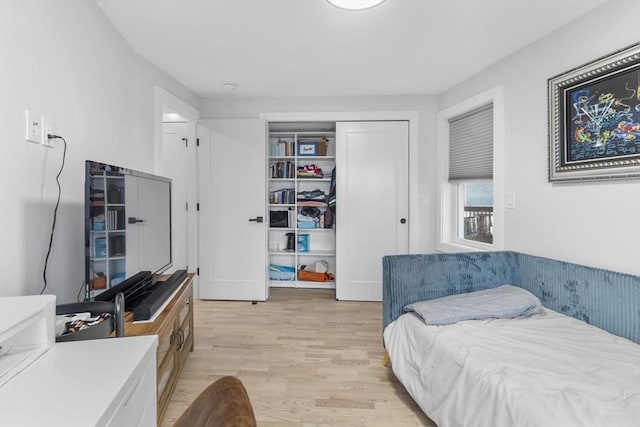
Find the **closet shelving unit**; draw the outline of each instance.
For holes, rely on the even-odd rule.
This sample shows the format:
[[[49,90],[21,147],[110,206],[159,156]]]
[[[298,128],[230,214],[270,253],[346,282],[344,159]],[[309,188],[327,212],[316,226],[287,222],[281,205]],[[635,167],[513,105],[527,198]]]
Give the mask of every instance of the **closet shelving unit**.
[[[267,178],[268,196],[267,205],[269,211],[288,211],[288,223],[286,227],[273,227],[268,217],[268,259],[270,265],[292,267],[296,269],[296,274],[280,275],[283,280],[273,280],[275,275],[270,272],[269,286],[276,287],[316,288],[335,289],[335,281],[320,282],[299,280],[297,272],[301,265],[312,265],[319,261],[327,261],[329,273],[335,274],[336,258],[335,221],[332,228],[324,228],[323,220],[327,207],[327,203],[314,206],[323,214],[316,228],[301,227],[297,219],[300,212],[307,204],[298,201],[298,193],[319,190],[326,194],[328,200],[332,172],[335,166],[335,123],[332,130],[286,130],[270,128],[268,143],[268,157]],[[323,178],[299,176],[297,172],[299,167],[320,168],[323,174]],[[313,142],[317,142],[315,155],[311,155],[305,148],[313,147]],[[303,235],[307,236],[306,248],[299,241]],[[293,236],[294,247],[287,246],[289,236]],[[322,147],[326,141],[326,152]]]

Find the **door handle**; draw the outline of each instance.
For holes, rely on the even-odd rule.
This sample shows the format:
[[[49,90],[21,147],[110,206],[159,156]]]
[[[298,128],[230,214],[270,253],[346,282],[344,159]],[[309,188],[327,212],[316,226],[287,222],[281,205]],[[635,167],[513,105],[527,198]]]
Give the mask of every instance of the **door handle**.
[[[408,221],[404,218],[401,218],[400,221],[401,224],[404,224]]]
[[[137,219],[136,217],[128,217],[128,223],[130,224],[141,223],[145,221],[141,219]]]
[[[264,218],[262,216],[258,216],[255,218],[251,218],[250,217],[249,222],[253,222],[262,223],[264,222]]]

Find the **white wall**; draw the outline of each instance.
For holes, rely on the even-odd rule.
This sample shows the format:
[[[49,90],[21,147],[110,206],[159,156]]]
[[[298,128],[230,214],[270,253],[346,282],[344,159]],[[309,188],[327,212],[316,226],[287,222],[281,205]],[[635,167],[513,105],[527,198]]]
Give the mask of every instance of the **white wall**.
[[[200,99],[134,53],[92,1],[78,0],[37,0],[29,1],[9,0],[0,2],[0,267],[3,279],[0,288],[0,296],[38,294],[43,285],[42,273],[57,191],[55,177],[62,160],[62,141],[51,150],[24,141],[24,110],[29,109],[51,117],[56,123],[57,134],[64,136],[68,144],[66,163],[61,179],[62,195],[52,253],[49,261],[47,293],[56,293],[59,302],[74,301],[84,278],[84,239],[83,226],[84,160],[93,159],[154,173],[154,86],[159,85],[199,109]]]
[[[498,84],[504,84],[506,120],[505,129],[506,168],[505,191],[516,194],[516,210],[505,209],[505,248],[512,250],[636,274],[640,274],[638,255],[640,204],[640,180],[617,181],[567,184],[552,184],[547,181],[548,140],[547,135],[547,79],[639,41],[637,28],[626,18],[640,16],[640,2],[613,0],[569,25],[522,50],[440,96],[440,110],[445,108]]]
[[[418,187],[416,193],[410,188],[410,194],[417,194],[417,218],[410,218],[410,229],[412,244],[415,252],[432,252],[435,248],[435,231],[434,207],[435,195],[434,178],[436,97],[430,96],[379,96],[375,97],[315,97],[240,99],[231,97],[223,99],[203,99],[203,118],[219,119],[224,118],[258,118],[261,113],[286,113],[329,112],[333,113],[348,112],[405,111],[418,111],[418,152],[409,154],[418,156]]]

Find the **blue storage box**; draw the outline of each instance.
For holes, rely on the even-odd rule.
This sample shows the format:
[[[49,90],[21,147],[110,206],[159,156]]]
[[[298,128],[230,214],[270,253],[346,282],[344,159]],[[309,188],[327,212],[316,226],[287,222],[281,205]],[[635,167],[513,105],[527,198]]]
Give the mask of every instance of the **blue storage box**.
[[[298,251],[301,252],[309,252],[309,235],[307,234],[301,234],[299,235],[298,236]]]
[[[299,221],[297,222],[299,230],[300,229],[309,229],[316,228],[317,226],[317,222],[315,221]]]

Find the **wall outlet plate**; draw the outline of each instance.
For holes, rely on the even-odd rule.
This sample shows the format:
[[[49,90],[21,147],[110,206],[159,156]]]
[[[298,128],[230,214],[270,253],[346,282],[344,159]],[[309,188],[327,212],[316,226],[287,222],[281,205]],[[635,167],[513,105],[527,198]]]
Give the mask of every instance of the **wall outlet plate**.
[[[48,138],[48,134],[55,135],[55,125],[53,121],[49,118],[43,116],[41,120],[42,126],[42,130],[41,145],[49,148],[53,148],[53,140]]]
[[[42,144],[43,131],[42,120],[41,116],[32,112],[33,111],[25,110],[25,140],[33,143]]]

